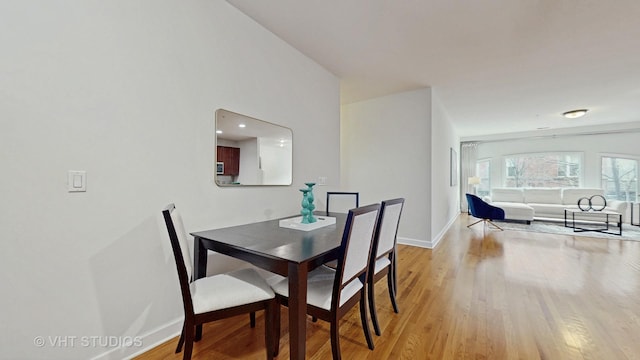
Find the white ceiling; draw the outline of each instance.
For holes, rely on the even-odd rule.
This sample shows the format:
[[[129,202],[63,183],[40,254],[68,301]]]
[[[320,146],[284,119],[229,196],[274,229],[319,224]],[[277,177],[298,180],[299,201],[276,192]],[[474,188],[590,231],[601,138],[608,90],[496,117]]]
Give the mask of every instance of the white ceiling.
[[[271,141],[275,143],[290,143],[292,138],[292,130],[285,127],[226,110],[219,108],[216,112],[216,131],[221,131],[217,136],[218,139],[223,139],[233,141],[240,141],[250,139],[260,138],[264,141]],[[240,124],[244,124],[241,128]]]
[[[546,127],[554,128],[640,122],[640,0],[484,0],[480,1],[466,0],[227,0],[235,7],[340,78],[342,103],[350,103],[398,92],[431,86],[447,111],[461,137],[528,131]],[[560,113],[577,108],[589,108],[589,112],[585,117],[573,120],[564,119]]]

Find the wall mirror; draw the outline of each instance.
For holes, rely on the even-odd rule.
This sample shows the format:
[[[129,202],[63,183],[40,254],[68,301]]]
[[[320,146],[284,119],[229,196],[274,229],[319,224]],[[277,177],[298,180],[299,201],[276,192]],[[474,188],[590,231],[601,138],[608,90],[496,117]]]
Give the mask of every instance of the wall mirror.
[[[292,183],[292,129],[222,109],[217,109],[215,117],[216,141],[216,150],[214,166],[214,174],[215,182],[219,186],[289,185]]]

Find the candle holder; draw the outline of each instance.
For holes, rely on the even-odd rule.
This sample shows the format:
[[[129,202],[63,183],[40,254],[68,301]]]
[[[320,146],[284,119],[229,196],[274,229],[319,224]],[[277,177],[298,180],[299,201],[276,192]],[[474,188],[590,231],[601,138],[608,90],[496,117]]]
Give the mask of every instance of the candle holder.
[[[301,214],[302,216],[302,224],[308,224],[315,223],[317,220],[313,213],[313,211],[315,208],[314,202],[313,187],[316,183],[304,183],[307,185],[307,189],[299,189],[303,194]]]

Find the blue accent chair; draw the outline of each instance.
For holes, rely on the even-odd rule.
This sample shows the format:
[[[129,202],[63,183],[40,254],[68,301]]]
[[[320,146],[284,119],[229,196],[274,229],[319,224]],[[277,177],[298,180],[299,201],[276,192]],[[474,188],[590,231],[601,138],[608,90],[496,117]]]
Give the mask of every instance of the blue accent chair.
[[[505,220],[505,215],[504,210],[498,207],[493,206],[487,203],[478,197],[472,194],[466,194],[467,201],[469,208],[470,214],[474,217],[481,219],[467,226],[470,227],[481,222],[486,226],[487,223],[502,231],[503,229],[491,221],[494,220]]]

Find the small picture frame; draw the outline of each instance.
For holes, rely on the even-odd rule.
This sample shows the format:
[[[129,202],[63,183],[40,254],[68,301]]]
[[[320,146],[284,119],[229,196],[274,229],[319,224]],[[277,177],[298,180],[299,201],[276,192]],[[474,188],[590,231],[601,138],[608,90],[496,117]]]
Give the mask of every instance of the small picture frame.
[[[216,165],[216,174],[220,175],[224,174],[224,162],[217,162]]]

